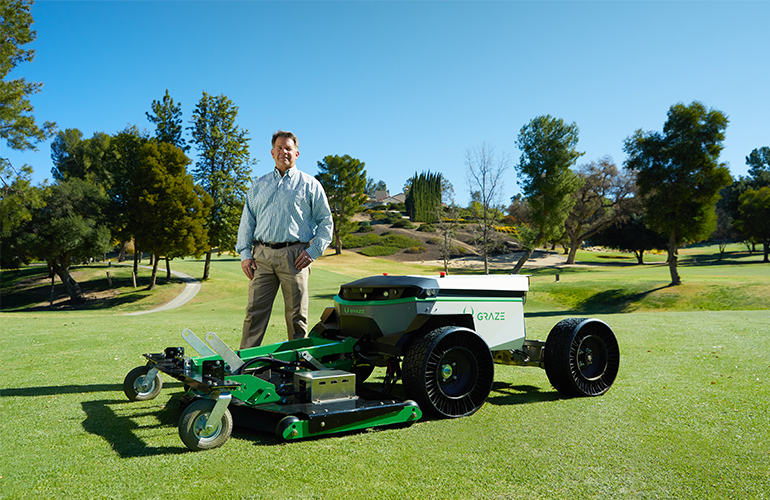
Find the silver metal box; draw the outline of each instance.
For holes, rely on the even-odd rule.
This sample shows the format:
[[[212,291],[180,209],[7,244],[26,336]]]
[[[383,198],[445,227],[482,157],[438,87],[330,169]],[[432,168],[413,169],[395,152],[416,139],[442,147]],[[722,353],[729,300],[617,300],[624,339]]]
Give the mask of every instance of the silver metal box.
[[[339,370],[319,370],[315,371],[299,372],[294,374],[294,383],[297,390],[305,395],[303,399],[308,400],[314,403],[333,400],[351,399],[355,399],[355,374]]]

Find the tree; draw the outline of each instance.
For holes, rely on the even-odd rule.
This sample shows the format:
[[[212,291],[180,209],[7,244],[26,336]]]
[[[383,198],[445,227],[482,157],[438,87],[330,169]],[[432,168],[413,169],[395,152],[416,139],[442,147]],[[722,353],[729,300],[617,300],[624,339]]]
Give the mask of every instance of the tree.
[[[412,222],[434,222],[436,219],[436,206],[440,206],[442,199],[442,175],[429,172],[423,172],[418,177],[417,172],[411,179],[410,188],[406,195],[405,202],[406,209]]]
[[[34,109],[28,97],[41,91],[42,83],[27,82],[24,78],[8,79],[8,75],[21,63],[34,60],[34,50],[22,47],[36,40],[36,32],[30,28],[34,21],[31,14],[32,0],[5,0],[0,3],[0,38],[2,45],[0,52],[0,137],[11,149],[20,150],[36,149],[36,144],[49,138],[55,130],[55,123],[46,121],[42,127],[38,126],[33,115]],[[7,160],[1,159],[10,169],[0,170],[2,184],[6,185],[5,177],[14,169]]]
[[[79,178],[103,186],[107,189],[111,187],[113,180],[112,173],[109,168],[112,152],[111,137],[107,134],[98,131],[89,139],[83,139],[83,133],[77,129],[67,129],[57,133],[51,145],[51,156],[53,163],[52,176],[57,181],[73,178]]]
[[[152,113],[146,112],[147,119],[156,125],[156,132],[155,136],[158,141],[174,145],[179,148],[184,152],[188,151],[190,147],[182,136],[183,129],[182,124],[182,118],[181,103],[175,103],[167,88],[165,94],[161,101],[153,100],[151,107]]]
[[[763,243],[764,257],[762,262],[770,262],[769,258],[770,252],[770,187],[763,187],[759,190],[749,189],[740,196],[739,217],[735,222],[737,227],[747,236]]]
[[[754,243],[750,242],[750,238],[744,234],[735,226],[734,222],[741,217],[739,210],[740,206],[740,196],[750,189],[756,190],[770,186],[770,168],[764,168],[761,151],[769,148],[761,148],[753,150],[751,155],[746,158],[746,162],[750,167],[750,176],[741,176],[720,191],[720,198],[716,206],[717,220],[717,233],[711,236],[723,242],[727,239],[731,241],[738,241],[743,240],[751,250]]]
[[[723,147],[724,133],[728,123],[727,117],[720,111],[707,108],[697,101],[688,106],[680,103],[671,107],[662,133],[637,131],[624,142],[624,150],[628,155],[626,167],[637,171],[637,183],[643,200],[647,225],[668,238],[668,261],[672,285],[682,284],[677,269],[677,250],[682,244],[707,238],[716,227],[715,207],[721,189],[733,181],[725,164],[719,162],[719,156]]]
[[[499,210],[495,209],[504,187],[503,174],[510,166],[510,157],[505,152],[498,157],[495,153],[494,148],[484,143],[478,147],[465,150],[465,163],[468,186],[472,200],[470,208],[477,222],[478,238],[478,247],[483,258],[485,275],[489,273],[488,259],[491,248],[498,234],[494,228],[494,223],[499,217]]]
[[[0,174],[4,178],[11,180],[10,184],[0,185],[0,267],[4,269],[17,269],[23,264],[28,264],[35,256],[31,233],[28,226],[34,211],[42,207],[43,202],[41,189],[31,185],[32,168],[26,165],[22,168],[20,173],[13,172],[8,166],[0,163]]]
[[[79,285],[69,274],[69,268],[73,263],[84,262],[95,256],[100,256],[110,248],[110,232],[104,220],[104,212],[109,201],[102,188],[82,179],[74,178],[62,181],[46,189],[44,195],[44,205],[34,212],[29,228],[33,238],[32,244],[37,257],[46,261],[50,272],[58,276],[64,284],[72,302],[76,304],[84,302],[85,298]]]
[[[570,248],[566,264],[574,264],[577,250],[582,242],[611,224],[628,215],[623,211],[635,189],[634,175],[629,172],[620,173],[611,158],[605,157],[579,167],[576,173],[583,180],[583,184],[573,195],[575,203],[565,222],[566,233],[570,241]]]
[[[147,289],[151,290],[155,287],[159,256],[166,256],[167,260],[192,254],[198,258],[205,252],[207,237],[205,227],[205,219],[212,202],[207,193],[199,186],[195,186],[191,175],[186,174],[186,167],[191,161],[180,148],[168,143],[148,142],[141,146],[137,175],[141,180],[140,195],[136,201],[137,212],[149,215],[137,230],[135,238],[138,247],[152,252],[154,256],[151,282]]]
[[[206,258],[203,276],[204,280],[209,278],[211,256],[213,248],[218,248],[219,253],[234,250],[246,192],[248,188],[250,167],[250,160],[248,144],[248,131],[237,126],[235,122],[239,109],[225,95],[211,96],[204,92],[195,109],[191,120],[193,141],[198,151],[198,160],[193,171],[194,180],[200,184],[213,200],[206,227],[208,235]]]
[[[667,239],[646,226],[643,212],[633,212],[628,218],[610,225],[593,235],[589,240],[591,244],[620,250],[633,252],[639,265],[644,264],[643,260],[645,251],[652,250],[664,250],[667,246]]]
[[[360,211],[365,200],[366,176],[365,163],[348,155],[340,156],[328,156],[318,162],[319,172],[316,177],[323,187],[328,199],[333,219],[333,231],[335,254],[340,256],[342,247],[341,239],[357,225],[351,222],[355,212]]]
[[[141,147],[150,139],[135,126],[129,126],[111,138],[111,153],[107,167],[114,181],[108,192],[110,199],[110,205],[108,211],[108,218],[114,237],[122,242],[121,253],[122,257],[126,245],[141,229],[146,220],[156,215],[151,213],[143,213],[137,202],[141,192],[142,181],[139,167]],[[143,250],[135,243],[134,248],[134,275],[138,274],[138,266]]]
[[[457,228],[459,224],[460,210],[452,199],[447,207],[439,205],[436,208],[438,222],[434,224],[438,234],[441,238],[439,242],[439,249],[444,265],[444,272],[448,274],[448,262],[454,249],[456,248],[455,241],[457,234]]]
[[[366,184],[366,194],[373,197],[377,191],[386,191],[387,193],[387,188],[386,183],[382,180],[377,181],[376,184],[372,177],[368,177]]]
[[[583,153],[576,151],[579,129],[575,123],[567,125],[563,120],[546,115],[534,118],[520,130],[517,141],[517,146],[522,152],[519,163],[516,167],[519,173],[519,184],[530,208],[530,230],[531,236],[522,242],[526,250],[513,269],[513,273],[518,273],[537,247],[548,241],[558,239],[564,230],[565,221],[575,203],[574,193],[581,186],[582,181],[570,168]]]
[[[709,239],[717,242],[719,250],[719,261],[721,261],[725,252],[727,245],[732,242],[741,240],[742,236],[739,230],[735,227],[733,218],[724,207],[720,205],[722,199],[717,203],[715,211],[717,219],[716,227],[715,231],[711,234]]]
[[[763,148],[754,149],[749,156],[746,157],[746,163],[749,167],[749,175],[753,178],[758,178],[761,172],[770,172],[770,147],[761,147]]]

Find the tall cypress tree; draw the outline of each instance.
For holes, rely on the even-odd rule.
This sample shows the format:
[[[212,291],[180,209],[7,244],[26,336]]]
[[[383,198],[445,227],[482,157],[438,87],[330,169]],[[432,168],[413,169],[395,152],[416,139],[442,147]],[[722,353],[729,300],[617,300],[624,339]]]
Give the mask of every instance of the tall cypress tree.
[[[441,204],[441,185],[442,177],[440,173],[423,172],[418,177],[417,172],[411,180],[411,186],[407,194],[405,204],[411,220],[414,222],[436,222],[436,207]]]

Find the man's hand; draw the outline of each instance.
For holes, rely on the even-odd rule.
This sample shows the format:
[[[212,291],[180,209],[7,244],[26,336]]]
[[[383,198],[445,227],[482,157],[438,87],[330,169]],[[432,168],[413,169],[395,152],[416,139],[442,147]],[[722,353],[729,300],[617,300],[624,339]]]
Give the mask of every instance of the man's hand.
[[[301,270],[306,267],[307,267],[311,264],[313,260],[304,249],[299,255],[295,261],[294,265],[297,270]]]
[[[241,262],[242,269],[245,274],[249,279],[249,280],[253,279],[254,271],[256,268],[254,259],[246,259]]]

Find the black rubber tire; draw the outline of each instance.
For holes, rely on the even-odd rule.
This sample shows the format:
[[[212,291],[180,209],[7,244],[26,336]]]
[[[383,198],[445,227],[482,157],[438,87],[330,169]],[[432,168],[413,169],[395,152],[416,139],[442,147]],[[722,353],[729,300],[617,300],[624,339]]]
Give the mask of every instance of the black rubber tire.
[[[485,341],[472,330],[459,327],[449,326],[434,330],[413,340],[404,355],[402,376],[407,397],[416,401],[423,410],[435,416],[453,418],[470,415],[479,409],[487,399],[494,379],[494,364],[492,355]]]
[[[200,399],[191,403],[182,414],[179,421],[179,434],[181,439],[190,450],[195,451],[207,450],[222,446],[231,436],[233,428],[233,420],[230,411],[226,409],[217,427],[210,435],[203,435],[203,427],[215,405],[216,401],[209,399]]]
[[[290,440],[290,438],[287,439],[284,435],[286,431],[301,420],[292,414],[281,419],[278,423],[276,427],[275,434],[277,439],[281,442],[286,442]]]
[[[556,324],[547,337],[545,351],[545,370],[549,380],[555,389],[567,396],[598,396],[608,392],[618,374],[620,359],[620,350],[615,335],[607,324],[598,319],[568,318]]]
[[[140,387],[151,367],[146,365],[132,369],[124,378],[123,387],[124,393],[130,401],[139,401],[152,400],[158,396],[162,388],[162,380],[159,373],[157,373],[150,389],[146,391]]]

